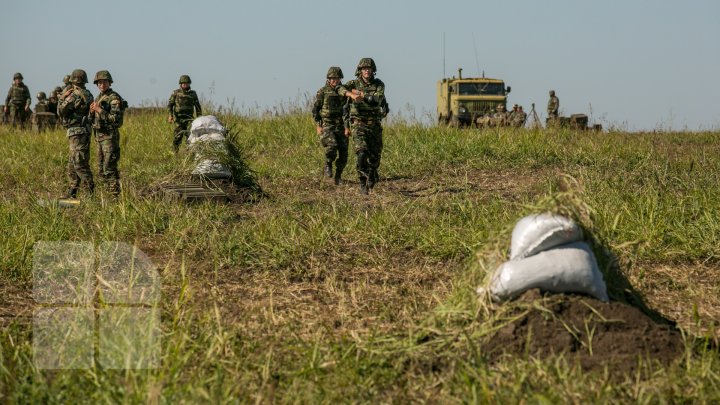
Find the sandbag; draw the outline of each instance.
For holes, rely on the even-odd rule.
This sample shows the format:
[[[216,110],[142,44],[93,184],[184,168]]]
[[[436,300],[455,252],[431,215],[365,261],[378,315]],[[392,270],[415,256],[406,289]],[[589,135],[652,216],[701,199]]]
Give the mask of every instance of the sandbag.
[[[492,298],[497,301],[513,298],[530,289],[539,288],[543,291],[558,293],[584,293],[606,302],[609,300],[606,286],[594,255],[589,246],[583,242],[574,242],[541,252],[526,258],[513,260],[504,263],[494,273],[488,288]]]
[[[214,115],[207,115],[205,116],[201,116],[194,119],[191,125],[188,141],[189,141],[192,136],[198,137],[208,133],[225,134],[227,130]]]
[[[541,214],[532,215],[522,218],[515,226],[512,233],[510,256],[510,260],[525,258],[554,247],[578,241],[582,239],[582,231],[578,225],[573,221],[563,216],[545,213]]]

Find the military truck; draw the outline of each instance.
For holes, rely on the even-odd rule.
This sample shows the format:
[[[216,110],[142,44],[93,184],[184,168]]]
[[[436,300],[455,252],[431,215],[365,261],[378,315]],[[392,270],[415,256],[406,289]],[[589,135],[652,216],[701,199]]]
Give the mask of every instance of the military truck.
[[[458,71],[458,77],[445,78],[437,82],[437,111],[439,123],[461,126],[474,124],[478,118],[484,115],[495,113],[497,105],[502,104],[507,112],[507,96],[511,90],[510,86],[506,87],[503,80],[482,77],[478,78],[462,78],[462,67]]]

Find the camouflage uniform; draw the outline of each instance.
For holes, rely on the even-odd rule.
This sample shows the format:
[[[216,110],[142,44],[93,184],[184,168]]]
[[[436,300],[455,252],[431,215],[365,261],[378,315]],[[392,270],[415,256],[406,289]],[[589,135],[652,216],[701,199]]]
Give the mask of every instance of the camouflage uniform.
[[[66,128],[69,145],[68,177],[69,181],[68,197],[75,198],[77,191],[82,179],[85,184],[89,193],[94,192],[94,185],[92,173],[89,166],[90,132],[87,122],[90,105],[93,100],[93,95],[84,87],[88,77],[83,70],[79,69],[73,71],[71,79],[73,85],[69,92],[64,94],[58,105],[58,113],[62,121],[62,125]]]
[[[57,110],[60,94],[62,93],[62,89],[60,87],[56,87],[53,91],[48,99],[48,111],[52,113],[56,116],[57,116]]]
[[[47,114],[51,112],[50,111],[49,103],[45,93],[40,91],[36,96],[37,100],[33,117],[33,123],[37,132],[42,132],[48,127],[54,125],[50,118],[55,118]]]
[[[359,62],[356,72],[357,79],[348,82],[340,87],[338,92],[341,96],[345,96],[354,91],[362,91],[365,96],[350,103],[350,126],[354,141],[354,150],[357,156],[357,168],[362,193],[366,194],[375,184],[379,179],[378,169],[380,164],[383,145],[381,120],[388,114],[387,102],[385,98],[385,86],[382,81],[374,77],[376,70],[375,62],[370,58],[364,58]],[[372,69],[372,74],[368,81],[361,77],[361,70],[364,66]]]
[[[173,147],[176,153],[183,139],[188,137],[189,133],[188,127],[193,120],[195,116],[201,116],[202,112],[198,97],[195,91],[189,88],[183,89],[181,84],[186,83],[190,85],[191,81],[188,75],[182,75],[179,80],[181,88],[174,90],[169,99],[168,104],[169,113],[175,123]]]
[[[508,122],[508,117],[507,113],[503,104],[498,104],[496,108],[496,112],[493,114],[491,122],[493,126],[498,127],[502,127],[507,126]]]
[[[23,77],[20,73],[16,73],[13,78],[14,81],[20,79],[19,83],[13,83],[9,90],[5,101],[5,105],[9,113],[9,121],[13,127],[20,126],[23,130],[29,115],[29,108],[31,104],[31,95],[29,89],[22,81]]]
[[[548,118],[552,120],[557,119],[559,115],[559,98],[555,95],[555,91],[551,90],[549,93],[550,98],[548,102],[547,108]]]
[[[322,129],[320,142],[325,149],[325,174],[329,177],[333,177],[332,168],[333,161],[336,166],[334,177],[335,185],[340,183],[342,173],[347,163],[348,157],[348,139],[345,134],[346,124],[345,126],[344,107],[346,98],[338,94],[339,85],[333,88],[329,82],[330,78],[342,79],[343,75],[340,67],[331,67],[328,71],[326,85],[318,90],[312,109],[312,115],[316,125]]]
[[[120,179],[118,167],[118,163],[120,156],[120,136],[119,129],[123,123],[124,106],[122,97],[110,87],[105,91],[100,93],[95,99],[95,104],[100,106],[103,112],[96,112],[90,111],[90,118],[98,146],[97,152],[98,164],[98,174],[100,178],[106,185],[111,193],[116,195],[120,193]],[[112,77],[108,71],[98,71],[95,76],[94,85],[100,80],[107,80],[112,84]]]

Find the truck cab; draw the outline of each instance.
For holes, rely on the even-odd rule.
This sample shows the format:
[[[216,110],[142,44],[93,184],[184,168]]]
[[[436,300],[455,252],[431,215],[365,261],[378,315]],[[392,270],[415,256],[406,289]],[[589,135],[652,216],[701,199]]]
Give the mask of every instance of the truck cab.
[[[445,78],[437,82],[437,111],[439,123],[463,126],[475,123],[477,118],[495,112],[496,107],[501,104],[507,108],[507,96],[511,89],[510,85],[506,87],[503,80],[483,77],[479,78],[462,78],[462,69],[459,69],[457,78]]]

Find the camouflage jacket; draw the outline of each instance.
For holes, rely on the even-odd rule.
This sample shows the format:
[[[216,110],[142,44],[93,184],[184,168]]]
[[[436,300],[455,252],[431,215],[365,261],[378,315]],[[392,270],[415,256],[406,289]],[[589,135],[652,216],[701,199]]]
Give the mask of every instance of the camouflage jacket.
[[[111,88],[110,88],[103,93],[101,93],[96,97],[95,102],[100,105],[102,112],[98,113],[90,111],[89,116],[93,128],[97,133],[108,134],[119,128],[123,125],[123,101],[121,96]]]
[[[49,104],[47,100],[41,100],[43,101],[38,101],[35,106],[35,113],[43,113],[50,112],[49,108]]]
[[[557,96],[551,96],[548,102],[547,109],[548,114],[551,115],[556,115],[558,114],[559,106],[559,100]]]
[[[315,122],[316,126],[323,126],[323,124],[332,123],[338,123],[343,120],[345,102],[346,98],[338,94],[339,86],[334,88],[327,84],[319,89],[316,94],[315,101],[312,108],[312,115]]]
[[[357,90],[363,91],[365,95],[363,99],[358,99],[358,101],[350,103],[350,117],[362,120],[379,120],[383,118],[387,115],[387,103],[385,97],[385,86],[383,82],[376,78],[372,78],[367,84],[362,78],[358,78],[340,86],[338,92],[341,96],[345,96],[348,91]]]
[[[9,88],[8,94],[5,101],[5,105],[13,105],[19,107],[26,108],[30,106],[31,102],[31,97],[29,89],[25,84],[21,83],[18,87],[14,84]]]
[[[194,90],[184,90],[181,88],[173,91],[168,102],[168,106],[169,114],[178,119],[191,119],[195,116],[201,116],[202,112],[198,97]]]
[[[87,126],[87,119],[89,112],[89,107],[93,100],[93,96],[86,88],[74,85],[70,94],[60,100],[58,106],[58,113],[62,120],[62,125],[67,128],[82,127]]]

